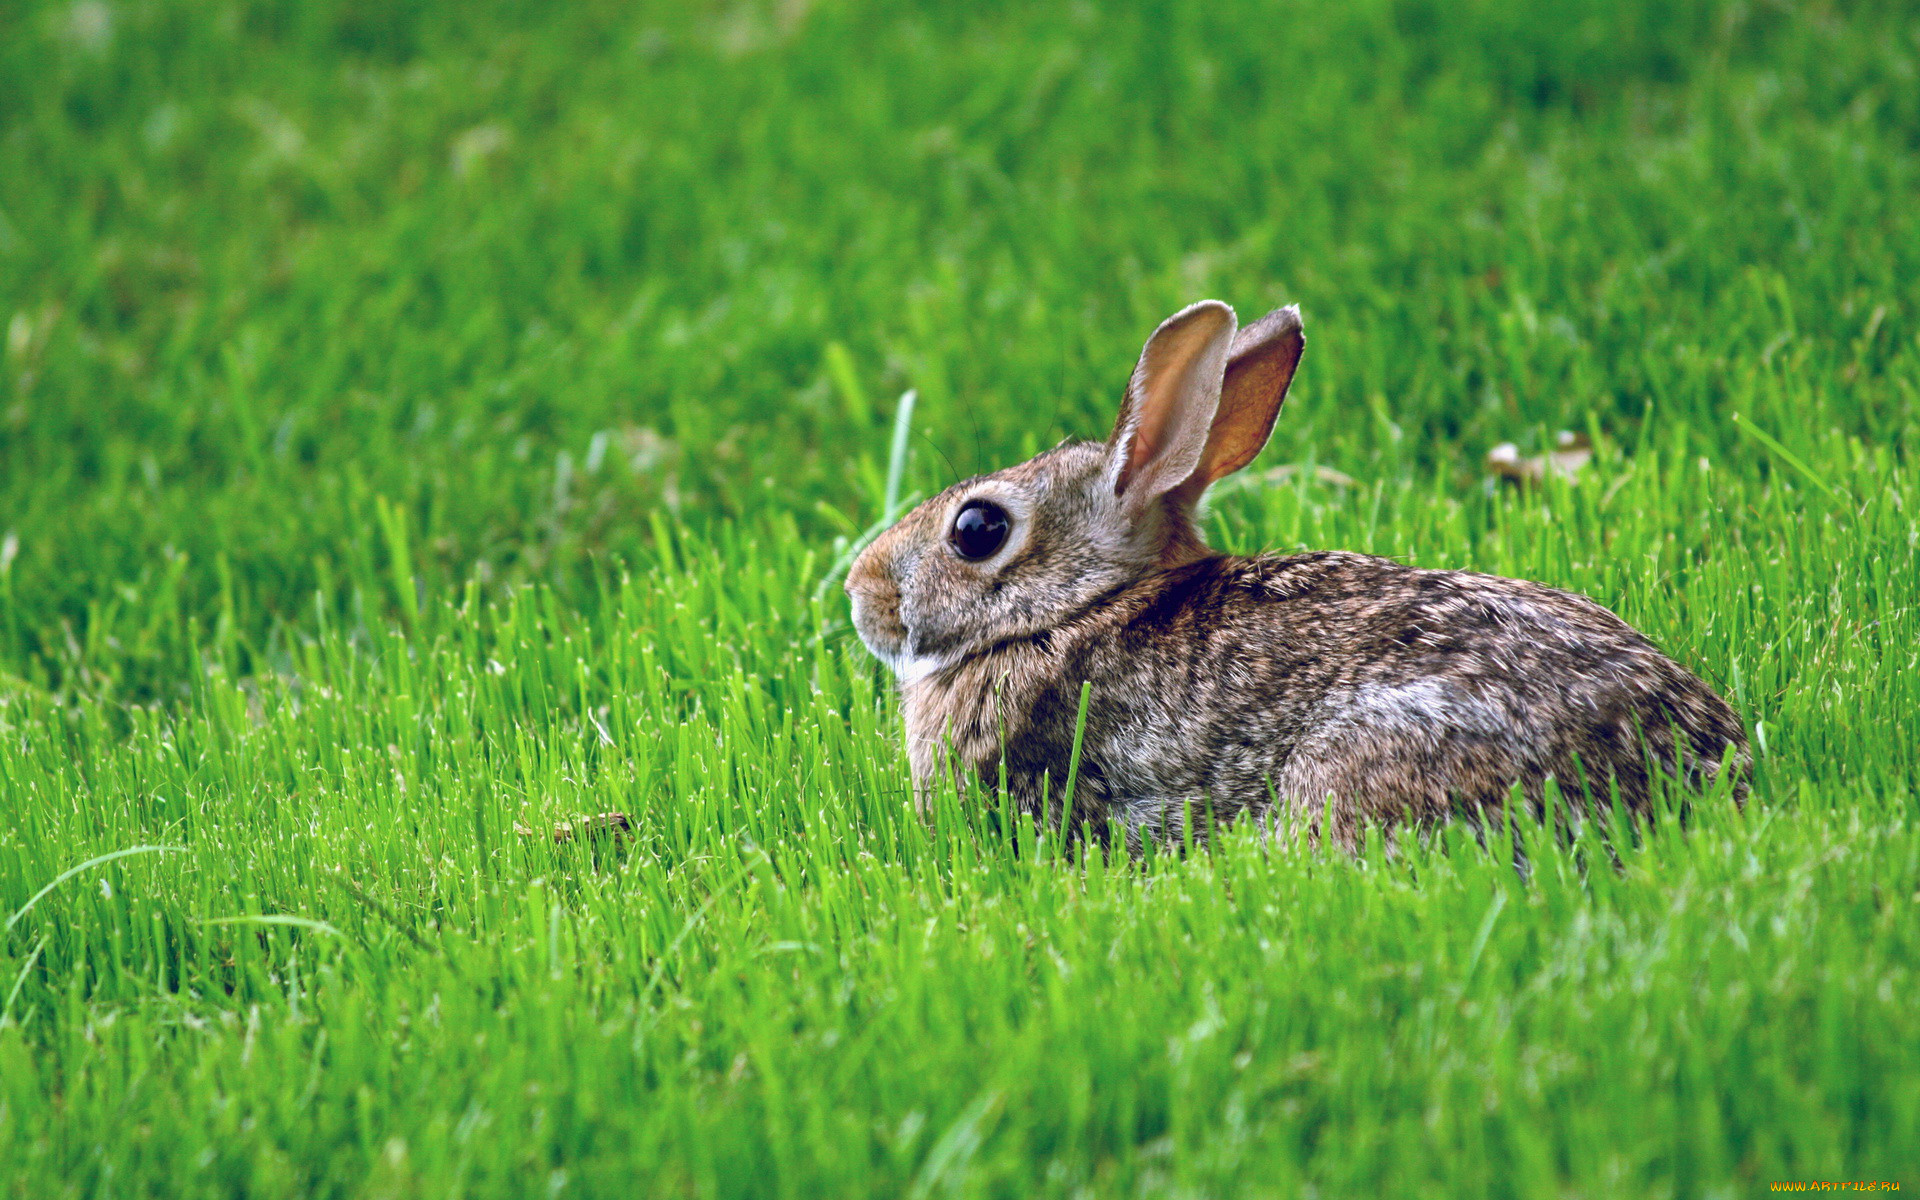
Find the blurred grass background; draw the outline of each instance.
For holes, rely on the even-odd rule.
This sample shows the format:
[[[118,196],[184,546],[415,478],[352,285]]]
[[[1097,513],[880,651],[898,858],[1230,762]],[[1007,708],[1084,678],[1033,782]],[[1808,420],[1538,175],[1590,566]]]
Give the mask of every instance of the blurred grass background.
[[[1441,469],[1467,485],[1489,445],[1591,423],[1630,443],[1650,414],[1710,459],[1761,457],[1729,425],[1737,406],[1800,452],[1848,435],[1904,454],[1914,421],[1911,281],[1920,265],[1914,146],[1920,115],[1910,6],[1583,2],[1569,7],[1395,0],[1301,9],[1223,6],[602,5],[60,4],[16,7],[0,56],[0,293],[8,308],[0,476],[15,617],[0,652],[17,672],[69,672],[92,624],[118,624],[117,588],[141,595],[139,623],[206,624],[222,602],[252,639],[309,605],[316,587],[338,606],[383,498],[398,507],[427,586],[537,578],[576,596],[590,561],[628,559],[649,537],[641,512],[663,505],[697,523],[785,508],[821,537],[871,520],[892,396],[912,385],[922,394],[913,478],[921,486],[997,465],[1068,433],[1098,433],[1145,329],[1195,295],[1221,295],[1250,316],[1286,300],[1306,307],[1314,354],[1269,457],[1312,458],[1366,479]],[[140,690],[177,684],[190,638],[154,639]]]
[[[1920,326],[1920,13],[1907,3],[1353,0],[1314,8],[1248,4],[264,4],[29,0],[0,6],[0,905],[0,1177],[23,1194],[1195,1194],[1745,1195],[1778,1178],[1899,1178],[1920,1138],[1914,979],[1920,867],[1914,438]],[[1305,308],[1311,349],[1270,449],[1209,518],[1225,547],[1343,547],[1544,579],[1610,604],[1734,697],[1765,751],[1753,812],[1653,835],[1613,874],[1549,846],[1528,883],[1470,847],[1350,863],[1235,840],[1198,861],[1070,865],[986,835],[965,797],[912,816],[884,682],[815,591],[841,546],[880,514],[894,397],[919,391],[907,485],[921,492],[1106,424],[1142,338],[1163,315],[1198,297]],[[1493,444],[1543,451],[1561,428],[1589,432],[1600,454],[1581,478],[1518,494],[1484,478]],[[550,842],[552,821],[617,808],[635,822],[622,851]]]

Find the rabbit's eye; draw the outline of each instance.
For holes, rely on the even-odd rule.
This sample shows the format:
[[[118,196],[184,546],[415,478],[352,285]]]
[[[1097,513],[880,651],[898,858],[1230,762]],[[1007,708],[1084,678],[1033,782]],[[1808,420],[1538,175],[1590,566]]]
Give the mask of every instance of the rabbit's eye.
[[[1011,522],[1005,509],[989,501],[976,499],[965,504],[955,518],[949,537],[951,545],[962,558],[973,561],[985,559],[999,550],[1007,540]]]

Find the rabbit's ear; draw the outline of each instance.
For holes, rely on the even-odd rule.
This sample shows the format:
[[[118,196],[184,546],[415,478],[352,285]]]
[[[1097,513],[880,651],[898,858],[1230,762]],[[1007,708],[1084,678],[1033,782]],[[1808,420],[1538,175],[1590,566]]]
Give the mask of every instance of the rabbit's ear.
[[[1125,511],[1132,516],[1191,477],[1199,469],[1220,399],[1227,359],[1237,322],[1232,309],[1218,300],[1196,302],[1167,319],[1148,340],[1130,381],[1118,420],[1108,442],[1108,478]]]
[[[1273,311],[1237,333],[1230,350],[1221,394],[1196,471],[1178,488],[1177,499],[1189,505],[1195,503],[1211,483],[1246,466],[1266,444],[1304,349],[1303,327],[1297,305]]]

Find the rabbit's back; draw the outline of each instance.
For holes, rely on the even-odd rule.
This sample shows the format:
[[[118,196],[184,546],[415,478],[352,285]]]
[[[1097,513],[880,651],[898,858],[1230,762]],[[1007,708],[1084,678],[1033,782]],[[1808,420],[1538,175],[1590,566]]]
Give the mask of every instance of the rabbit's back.
[[[1697,789],[1729,752],[1744,776],[1747,746],[1738,716],[1714,692],[1612,613],[1586,597],[1528,582],[1463,572],[1422,570],[1363,555],[1327,552],[1293,556],[1210,557],[1145,580],[1028,649],[1052,662],[1017,675],[994,709],[1003,730],[1008,783],[1029,802],[1070,751],[1082,680],[1092,684],[1075,805],[1077,818],[1142,839],[1173,836],[1196,804],[1210,805],[1217,821],[1248,811],[1313,820],[1330,810],[1337,839],[1348,840],[1365,821],[1429,823],[1453,814],[1475,820],[1501,810],[1517,782],[1530,805],[1541,805],[1549,776],[1575,805],[1590,796],[1643,808],[1650,794],[1650,761]]]

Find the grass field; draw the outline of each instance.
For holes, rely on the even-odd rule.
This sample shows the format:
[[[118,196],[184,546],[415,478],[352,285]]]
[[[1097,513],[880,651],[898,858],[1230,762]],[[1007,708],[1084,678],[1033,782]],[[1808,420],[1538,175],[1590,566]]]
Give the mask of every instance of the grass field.
[[[18,1196],[1201,1196],[1742,1197],[1789,1179],[1920,1181],[1920,16],[1910,3],[1348,0],[1331,5],[435,4],[33,1],[0,7],[0,1189]],[[1534,578],[1597,596],[1724,690],[1755,732],[1760,772],[1750,808],[1654,825],[1608,869],[1590,845],[1532,844],[1529,877],[1463,836],[1358,859],[1237,835],[1208,853],[1119,862],[992,834],[977,796],[913,810],[888,680],[851,637],[832,567],[883,511],[896,396],[918,390],[903,486],[921,494],[1073,434],[1103,433],[1143,336],[1199,296],[1305,308],[1311,348],[1271,447],[1208,518],[1220,546],[1345,548]],[[1487,482],[1491,445],[1538,451],[1562,428],[1588,432],[1600,452],[1578,479],[1523,492]],[[555,842],[553,823],[617,809],[632,837]]]

